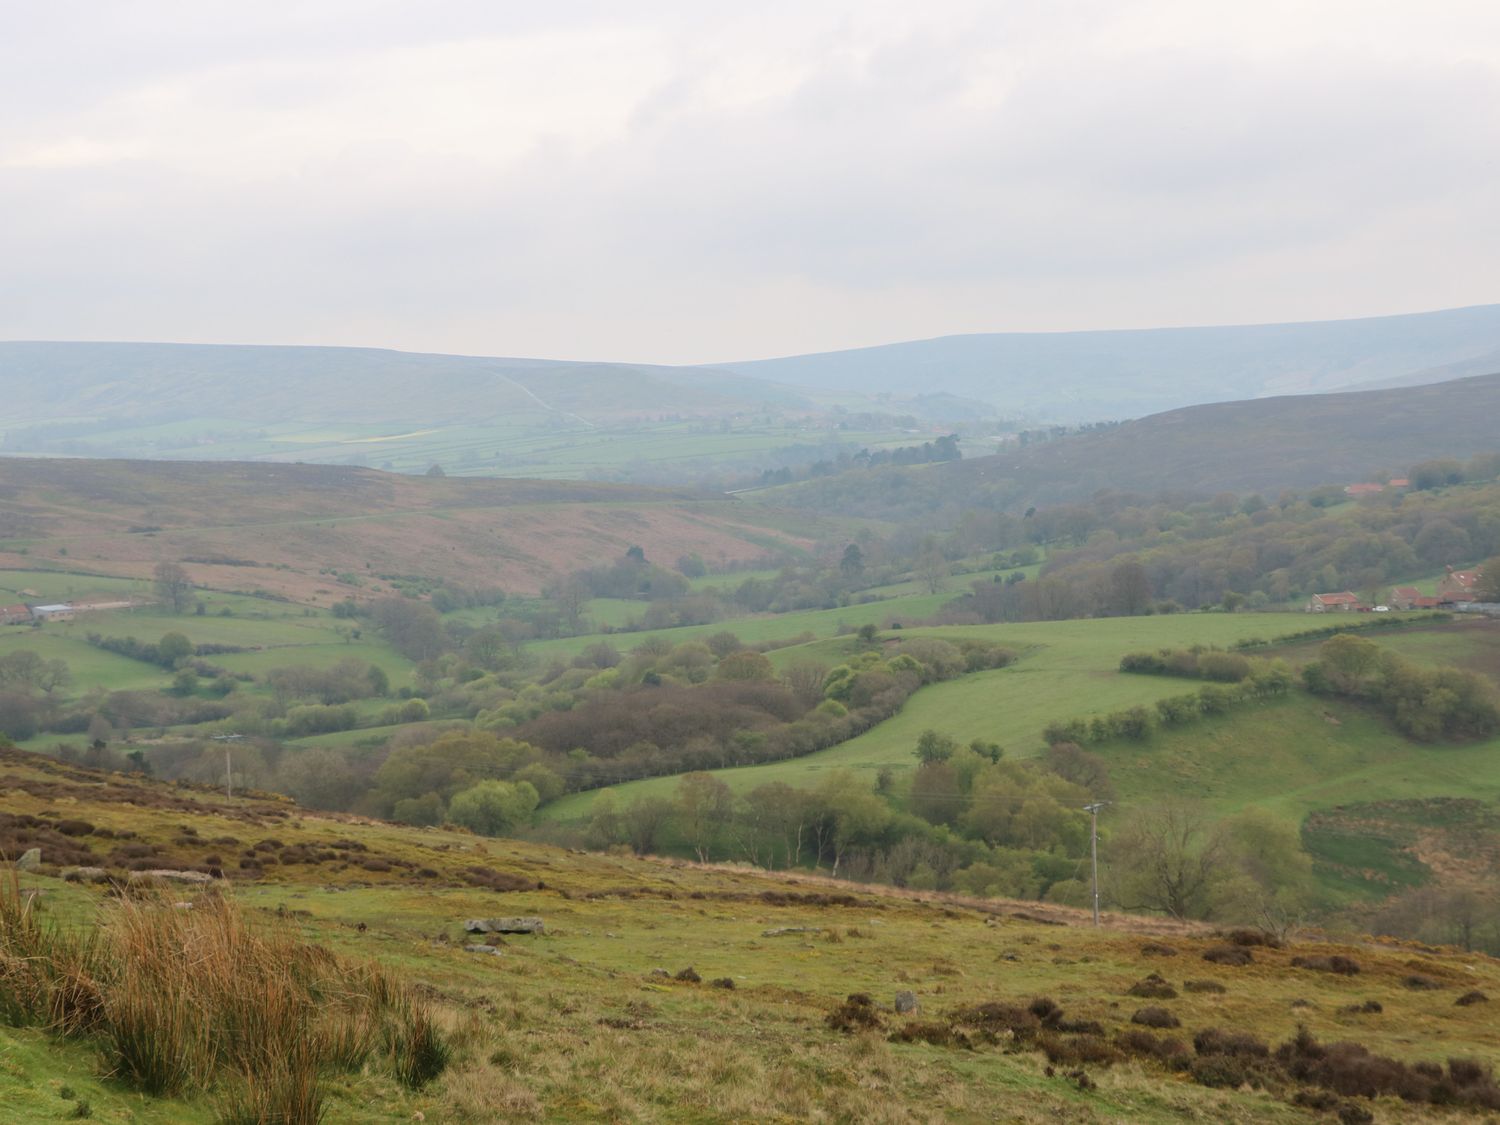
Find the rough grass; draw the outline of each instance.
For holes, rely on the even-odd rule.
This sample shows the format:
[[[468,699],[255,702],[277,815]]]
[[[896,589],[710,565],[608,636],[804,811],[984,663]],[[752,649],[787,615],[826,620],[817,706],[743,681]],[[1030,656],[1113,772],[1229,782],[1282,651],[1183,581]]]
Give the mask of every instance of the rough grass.
[[[393,1073],[402,1084],[417,1089],[441,1073],[449,1060],[448,1048],[424,1004],[374,965],[351,963],[264,921],[252,925],[229,898],[214,892],[183,903],[156,894],[119,900],[106,908],[101,930],[41,923],[32,897],[14,881],[0,892],[0,1011],[11,1025],[41,1027],[56,1035],[96,1046],[104,1072],[131,1088],[156,1097],[206,1090],[222,1090],[224,1120],[309,1124],[323,1117],[322,1075],[332,1071],[357,1071],[366,1064],[381,1039]]]
[[[144,793],[82,788],[90,774],[46,762],[53,785],[76,776],[79,787],[30,793],[20,765],[7,765],[6,793],[19,812],[40,815],[68,797],[67,816],[167,847],[190,825],[203,840],[232,833],[243,851],[266,837],[301,853],[347,852],[339,840],[413,867],[380,874],[334,864],[279,864],[236,882],[233,897],[253,930],[266,923],[348,965],[370,962],[424,999],[453,1054],[448,1070],[415,1090],[401,1084],[379,1033],[362,1069],[345,1069],[369,1041],[357,1028],[329,1054],[318,1085],[327,1121],[494,1120],[817,1120],[930,1121],[992,1118],[998,1106],[1017,1120],[1302,1121],[1282,1095],[1231,1085],[1215,1088],[1177,1077],[1197,1054],[1187,1044],[1209,1027],[1234,1030],[1273,1046],[1287,1041],[1304,1021],[1320,1043],[1356,1040],[1374,1054],[1408,1063],[1496,1057],[1500,1033],[1485,1004],[1455,1005],[1468,990],[1500,990],[1500,966],[1488,959],[1387,944],[1294,941],[1285,949],[1257,947],[1250,966],[1222,967],[1201,960],[1222,938],[1197,926],[1109,916],[1097,932],[1080,912],[1028,904],[962,899],[630,857],[576,854],[537,845],[301,813],[250,823],[227,814],[260,807],[160,785],[161,805],[151,808]],[[17,1121],[55,1120],[66,1107],[47,1082],[65,1081],[89,1099],[101,1119],[130,1107],[179,1106],[175,1121],[260,1111],[241,1082],[171,1100],[140,1099],[122,1081],[93,1079],[97,1048],[78,1039],[60,1038],[45,1067],[34,1061],[38,1031],[0,1029],[0,1057],[27,1060],[15,1071],[0,1065],[0,1102],[28,1107]],[[28,874],[24,886],[44,890],[37,917],[77,933],[109,901],[101,889]],[[507,938],[499,953],[466,953],[462,920],[500,914],[541,916],[545,934]],[[1129,1022],[1142,1003],[1124,993],[1154,969],[1181,993],[1165,1003],[1182,1027],[1154,1032]],[[835,1033],[824,1021],[852,993],[865,993],[885,1026],[878,1032]],[[969,1043],[932,1033],[889,1040],[907,1022],[892,1011],[896,990],[915,991],[923,1024],[957,1025]],[[1061,1060],[1050,1078],[1044,1053],[1009,1050],[1009,1034],[1033,1024]],[[1348,956],[1360,961],[1357,979],[1292,967],[1299,956]],[[502,893],[462,882],[472,865],[530,883],[530,889]],[[1373,1104],[1380,1120],[1422,1119],[1388,1098]],[[1409,990],[1401,982],[1415,973],[1445,982],[1440,991]],[[1244,1070],[1204,1063],[1205,1076],[1228,1082]],[[1228,992],[1185,990],[1185,977],[1227,985]],[[1373,1015],[1340,1010],[1368,998],[1382,1005]],[[1176,958],[1147,955],[1146,947],[1167,943]],[[670,979],[691,964],[702,982]],[[368,986],[345,979],[341,986],[357,996]],[[816,929],[768,938],[767,929]]]

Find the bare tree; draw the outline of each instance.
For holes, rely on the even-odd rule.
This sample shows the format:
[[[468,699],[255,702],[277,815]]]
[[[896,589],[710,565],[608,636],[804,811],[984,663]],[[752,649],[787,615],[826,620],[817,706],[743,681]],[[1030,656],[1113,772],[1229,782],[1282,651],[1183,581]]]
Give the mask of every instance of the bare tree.
[[[187,573],[181,565],[175,562],[163,560],[154,569],[154,589],[159,599],[174,613],[183,613],[192,595],[193,585]]]

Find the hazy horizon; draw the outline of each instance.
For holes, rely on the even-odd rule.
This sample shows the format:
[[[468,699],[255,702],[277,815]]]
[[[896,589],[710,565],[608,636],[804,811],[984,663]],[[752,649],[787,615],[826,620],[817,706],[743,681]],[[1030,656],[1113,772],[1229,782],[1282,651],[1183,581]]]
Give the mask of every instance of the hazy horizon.
[[[659,1],[621,9],[585,0],[534,9],[472,1],[181,6],[150,0],[124,9],[28,8],[16,14],[0,55],[0,261],[0,338],[386,347],[405,351],[683,364],[751,360],[962,334],[1269,324],[1392,315],[1500,302],[1500,213],[1491,205],[1500,116],[1474,110],[1500,102],[1500,8],[1473,0],[1428,5],[1273,2],[1242,11],[1171,0],[1086,0],[1045,8],[964,0],[928,5],[775,2],[746,12]]]

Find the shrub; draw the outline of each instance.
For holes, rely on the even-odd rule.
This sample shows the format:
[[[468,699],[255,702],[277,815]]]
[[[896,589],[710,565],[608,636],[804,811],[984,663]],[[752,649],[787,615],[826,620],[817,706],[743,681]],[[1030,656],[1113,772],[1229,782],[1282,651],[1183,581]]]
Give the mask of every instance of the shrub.
[[[1127,991],[1127,995],[1143,998],[1154,999],[1173,999],[1177,997],[1178,993],[1170,984],[1154,972],[1146,978],[1133,984]]]
[[[1270,1045],[1248,1033],[1223,1030],[1219,1028],[1208,1028],[1197,1033],[1193,1038],[1194,1049],[1200,1055],[1228,1055],[1261,1058],[1269,1057]]]
[[[144,1093],[166,1095],[192,1088],[229,1088],[220,1115],[230,1121],[316,1122],[322,1113],[317,1074],[327,1067],[362,1067],[382,1026],[393,1046],[392,1062],[399,1078],[431,1073],[447,1049],[424,1009],[374,967],[357,964],[296,940],[287,930],[250,925],[230,901],[214,893],[196,899],[192,910],[174,910],[170,899],[148,895],[111,905],[109,925],[72,933],[41,928],[15,886],[0,889],[0,1013],[14,1023],[45,1026],[60,1035],[87,1038],[100,1046],[108,1072]]]
[[[400,1006],[398,1019],[387,1026],[386,1040],[393,1070],[398,1080],[409,1089],[420,1089],[445,1070],[451,1058],[451,1050],[441,1035],[427,1010],[410,1000]]]
[[[1254,958],[1249,949],[1238,946],[1217,946],[1209,949],[1203,955],[1203,959],[1208,962],[1222,965],[1242,967],[1253,963]]]
[[[1115,1041],[1118,1048],[1125,1053],[1141,1057],[1151,1058],[1175,1068],[1189,1065],[1191,1051],[1181,1039],[1157,1035],[1141,1028],[1131,1028],[1119,1032]]]
[[[1158,1006],[1151,1006],[1136,1011],[1131,1018],[1132,1023],[1148,1027],[1161,1029],[1168,1028],[1176,1028],[1181,1026],[1181,1022],[1176,1016],[1166,1009]]]
[[[1490,1000],[1487,995],[1481,991],[1477,990],[1472,990],[1460,996],[1455,1002],[1455,1006],[1471,1006],[1475,1004],[1486,1003]]]
[[[879,1028],[883,1022],[881,1015],[875,1008],[871,998],[868,994],[857,993],[849,995],[843,1003],[826,1017],[825,1022],[830,1029],[846,1033]]]
[[[1080,1035],[1065,1038],[1054,1034],[1043,1034],[1037,1044],[1051,1063],[1059,1065],[1109,1065],[1121,1058],[1119,1050],[1100,1035]]]
[[[1292,959],[1291,964],[1295,967],[1347,976],[1357,975],[1360,971],[1360,966],[1354,959],[1340,955],[1330,956],[1299,956]]]

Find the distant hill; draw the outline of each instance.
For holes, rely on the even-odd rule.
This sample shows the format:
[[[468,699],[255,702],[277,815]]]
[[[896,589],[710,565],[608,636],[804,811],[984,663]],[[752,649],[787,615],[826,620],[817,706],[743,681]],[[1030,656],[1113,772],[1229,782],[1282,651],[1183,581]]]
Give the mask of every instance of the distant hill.
[[[1289,396],[1198,406],[1161,413],[1117,426],[941,467],[962,479],[1014,480],[1030,504],[1076,500],[1105,488],[1153,493],[1161,491],[1242,492],[1364,481],[1381,468],[1398,473],[1416,461],[1441,457],[1465,457],[1500,449],[1500,373],[1423,386],[1339,394]]]
[[[404,421],[422,425],[457,420],[498,419],[517,414],[583,414],[591,419],[656,411],[717,412],[772,402],[786,406],[808,405],[789,389],[743,375],[615,363],[584,363],[412,353],[372,348],[59,342],[0,342],[0,386],[7,424],[107,417],[141,419],[215,418],[265,422],[331,419],[346,423]]]
[[[696,552],[712,564],[759,559],[776,550],[806,548],[812,540],[784,527],[817,525],[816,517],[796,523],[758,506],[690,490],[579,482],[415,477],[350,467],[223,462],[170,462],[0,458],[0,568],[60,570],[148,579],[159,560],[182,561],[195,583],[223,590],[266,592],[317,604],[387,592],[391,577],[417,575],[467,588],[499,587],[511,592],[535,592],[554,575],[615,560],[638,544],[651,560],[670,566],[682,555]]]
[[[1049,333],[1004,333],[963,335],[816,354],[718,365],[725,369],[783,383],[830,390],[908,393],[918,390],[939,390],[991,403],[1007,416],[1025,415],[1069,422],[1127,418],[1198,403],[1339,390],[1384,381],[1431,382],[1500,368],[1500,304],[1367,319],[1247,326]]]

